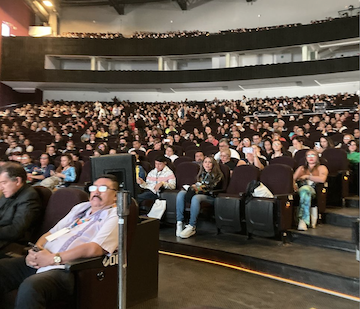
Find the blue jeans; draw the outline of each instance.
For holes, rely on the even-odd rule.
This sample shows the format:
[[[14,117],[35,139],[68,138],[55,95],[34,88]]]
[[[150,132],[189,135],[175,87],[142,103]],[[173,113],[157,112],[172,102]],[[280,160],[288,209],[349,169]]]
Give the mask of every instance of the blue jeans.
[[[200,210],[200,204],[203,200],[204,201],[214,206],[214,201],[216,200],[212,197],[208,195],[201,194],[197,194],[192,197],[191,201],[190,212],[190,219],[189,223],[190,225],[195,227]],[[176,207],[177,221],[181,221],[182,222],[184,221],[185,199],[186,191],[182,190],[177,194],[176,203]]]

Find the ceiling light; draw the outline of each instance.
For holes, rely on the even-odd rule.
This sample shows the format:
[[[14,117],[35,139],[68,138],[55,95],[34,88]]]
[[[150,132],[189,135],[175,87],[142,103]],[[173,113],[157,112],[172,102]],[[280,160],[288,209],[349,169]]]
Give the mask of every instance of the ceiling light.
[[[48,7],[53,7],[53,5],[51,1],[45,0],[44,2],[43,0],[43,4]]]

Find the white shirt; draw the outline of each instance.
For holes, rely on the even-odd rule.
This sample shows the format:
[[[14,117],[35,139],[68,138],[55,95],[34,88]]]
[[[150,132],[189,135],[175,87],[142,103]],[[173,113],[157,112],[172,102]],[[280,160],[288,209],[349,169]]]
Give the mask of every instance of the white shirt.
[[[240,156],[238,152],[235,150],[231,148],[229,148],[229,149],[231,153],[231,158],[234,158],[240,160]],[[218,152],[214,155],[214,159],[217,161],[221,160],[220,159],[220,151]]]
[[[116,206],[103,209],[91,214],[91,206],[90,202],[84,202],[73,207],[71,211],[50,230],[51,235],[56,232],[65,228],[69,228],[69,232],[45,244],[43,247],[53,253],[66,251],[86,243],[92,242],[96,243],[111,255],[118,247],[118,219]],[[52,269],[64,269],[65,265],[56,265],[43,267],[38,270],[38,273]],[[74,224],[82,213],[85,215],[80,218],[85,220],[84,223],[74,226]]]

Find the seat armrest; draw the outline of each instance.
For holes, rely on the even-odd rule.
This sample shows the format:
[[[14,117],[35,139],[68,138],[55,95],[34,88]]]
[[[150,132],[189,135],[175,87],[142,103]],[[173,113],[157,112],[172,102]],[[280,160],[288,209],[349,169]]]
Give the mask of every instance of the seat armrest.
[[[293,197],[294,193],[290,193],[292,194],[280,194],[274,195],[274,198],[282,199],[286,199],[290,198],[288,199],[293,199]]]
[[[219,190],[215,190],[209,191],[209,194],[214,197],[216,197],[219,193],[223,193],[226,192],[222,189],[217,189]]]
[[[105,257],[105,255],[103,256],[96,257],[92,258],[82,259],[77,259],[73,261],[69,262],[65,264],[65,270],[70,271],[76,271],[93,268],[103,267],[103,261]]]

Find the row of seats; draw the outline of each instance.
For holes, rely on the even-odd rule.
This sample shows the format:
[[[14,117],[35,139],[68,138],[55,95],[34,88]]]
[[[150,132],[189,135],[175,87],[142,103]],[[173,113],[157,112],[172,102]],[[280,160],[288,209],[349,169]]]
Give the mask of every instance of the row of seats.
[[[220,164],[221,169],[224,175],[224,185],[221,192],[215,199],[215,206],[213,207],[204,203],[201,204],[201,213],[209,219],[215,216],[217,228],[239,232],[246,232],[256,234],[263,236],[272,236],[279,235],[293,226],[294,210],[294,199],[296,200],[293,187],[293,170],[291,166],[277,163],[283,158],[279,158],[271,164],[267,166],[261,171],[257,168],[251,165],[244,165],[236,167],[233,172],[232,176],[230,179],[228,167]],[[177,181],[177,185],[175,190],[166,190],[160,194],[160,199],[167,200],[167,208],[163,218],[165,222],[174,224],[176,221],[176,194],[186,185],[196,183],[196,176],[199,170],[199,164],[191,162],[183,162],[179,164],[175,174]],[[260,180],[275,196],[268,205],[267,208],[262,206],[245,208],[245,195],[248,184],[253,180]],[[345,197],[348,186],[348,179],[344,176],[345,170],[338,170],[333,173],[328,175],[329,191],[332,191],[340,201]],[[320,217],[326,210],[328,190],[326,184],[318,184],[316,189],[317,193],[317,198],[316,203],[319,209]],[[269,198],[264,200],[269,203]]]

